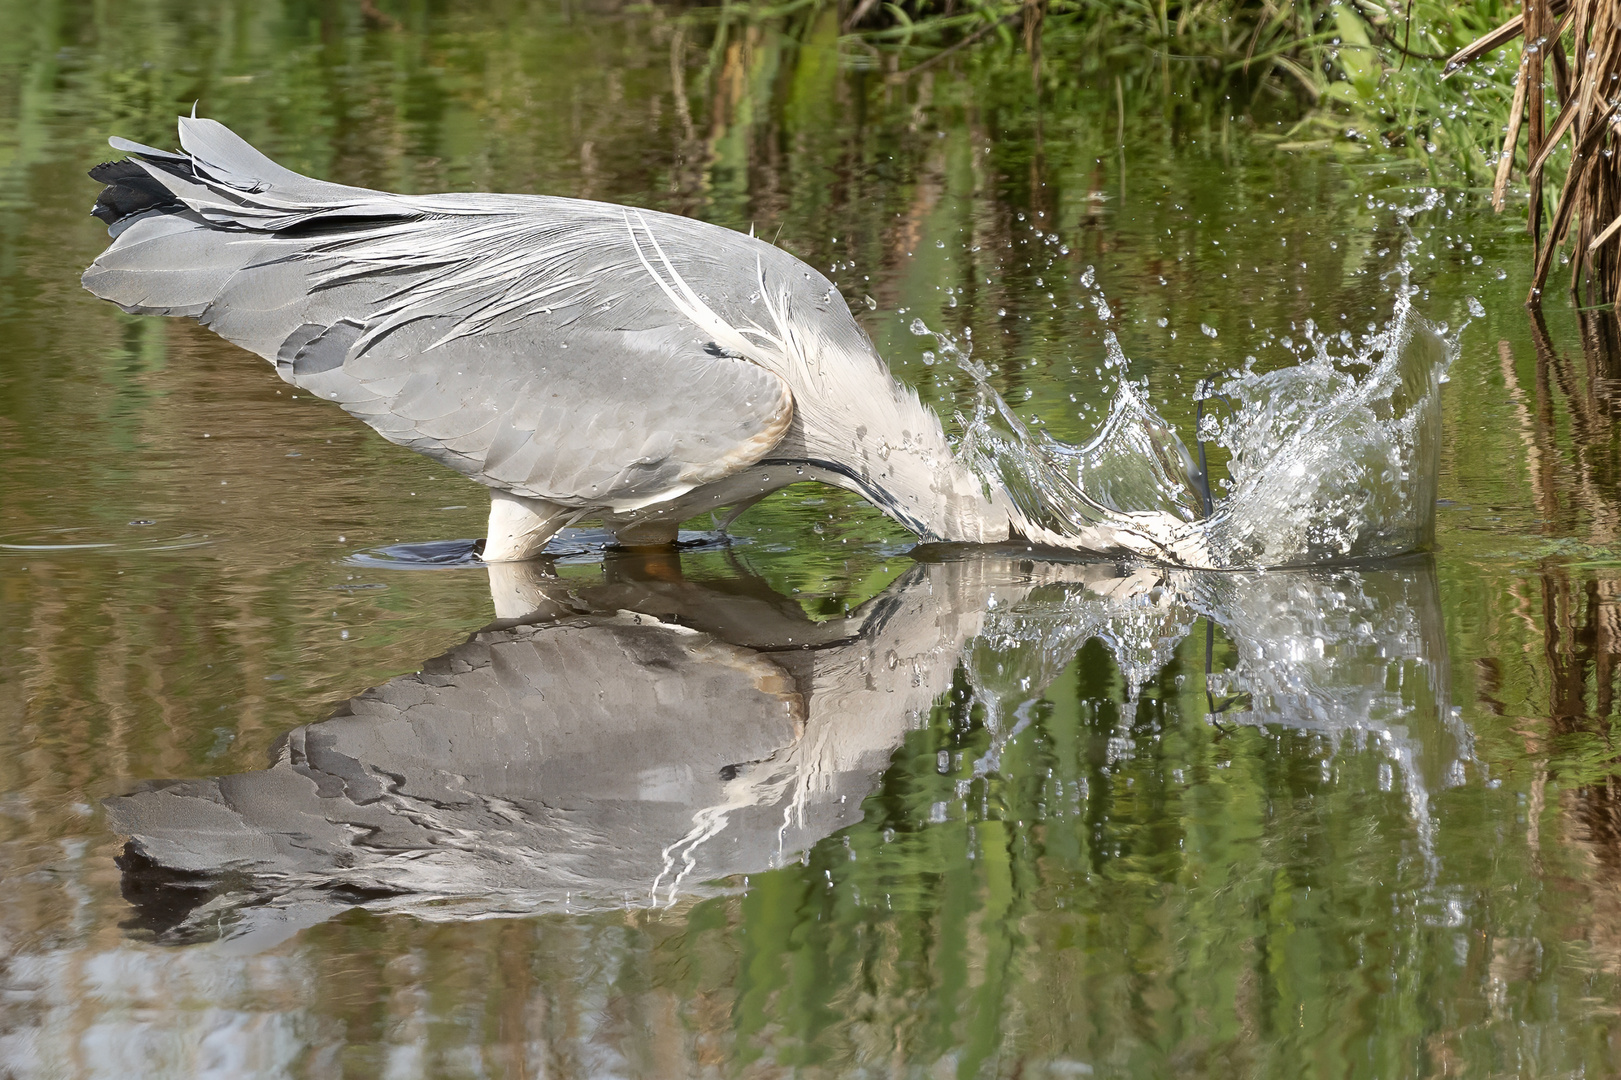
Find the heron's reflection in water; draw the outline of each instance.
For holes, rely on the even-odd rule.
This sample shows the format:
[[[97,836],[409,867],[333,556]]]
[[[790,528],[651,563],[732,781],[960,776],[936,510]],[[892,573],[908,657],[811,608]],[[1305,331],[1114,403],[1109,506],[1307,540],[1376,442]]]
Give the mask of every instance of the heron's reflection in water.
[[[224,936],[235,948],[262,948],[353,906],[441,920],[667,903],[722,888],[714,882],[776,867],[860,816],[862,801],[908,731],[920,726],[960,673],[981,703],[992,738],[974,771],[996,772],[1003,748],[1031,725],[1043,690],[1091,639],[1100,638],[1114,654],[1132,701],[1182,645],[1202,617],[1229,641],[1227,670],[1209,675],[1208,714],[1215,723],[1277,724],[1377,742],[1405,790],[1426,852],[1430,830],[1427,790],[1459,770],[1468,738],[1447,728],[1445,652],[1433,571],[1426,560],[1370,569],[1227,574],[1053,562],[980,554],[916,563],[884,592],[847,616],[817,623],[757,577],[683,581],[676,559],[611,558],[601,582],[580,586],[516,564],[497,568],[492,585],[501,619],[443,656],[346,702],[332,718],[290,731],[262,772],[160,784],[108,803],[114,827],[130,837],[121,862],[138,923],[165,941]],[[1130,753],[1127,723],[1108,753]]]

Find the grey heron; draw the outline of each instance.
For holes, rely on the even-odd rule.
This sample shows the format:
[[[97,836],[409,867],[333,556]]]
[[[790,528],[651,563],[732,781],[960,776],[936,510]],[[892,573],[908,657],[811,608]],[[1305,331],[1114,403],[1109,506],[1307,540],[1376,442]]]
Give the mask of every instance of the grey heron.
[[[670,543],[683,520],[724,507],[739,509],[798,480],[819,480],[856,492],[922,539],[976,543],[1020,540],[1198,563],[1203,549],[1189,522],[1162,511],[1113,514],[1059,536],[1021,511],[997,476],[981,476],[956,457],[936,415],[890,372],[832,284],[816,270],[771,244],[725,228],[664,213],[559,197],[483,194],[400,195],[314,180],[279,166],[217,121],[180,118],[180,154],[113,138],[110,144],[131,156],[91,170],[106,186],[94,208],[114,239],[82,277],[85,288],[133,313],[187,316],[272,363],[282,379],[344,408],[391,441],[412,448],[490,488],[491,506],[484,558],[491,562],[531,559],[562,526],[596,517],[627,547]]]

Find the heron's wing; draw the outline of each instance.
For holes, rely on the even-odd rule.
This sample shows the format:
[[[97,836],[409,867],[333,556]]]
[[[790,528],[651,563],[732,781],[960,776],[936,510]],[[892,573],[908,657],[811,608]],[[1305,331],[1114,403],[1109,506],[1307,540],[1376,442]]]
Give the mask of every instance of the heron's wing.
[[[96,211],[111,223],[115,241],[84,276],[88,289],[135,312],[187,315],[275,363],[284,378],[346,408],[394,442],[410,446],[492,486],[566,504],[627,510],[658,502],[752,464],[776,444],[792,418],[794,403],[784,379],[755,362],[761,349],[793,350],[761,283],[769,277],[813,280],[809,268],[774,248],[729,230],[681,218],[568,199],[481,195],[401,196],[316,181],[281,168],[213,120],[181,121],[184,156],[124,144],[140,158],[102,167],[92,174],[110,183]],[[822,300],[843,307],[829,285]]]

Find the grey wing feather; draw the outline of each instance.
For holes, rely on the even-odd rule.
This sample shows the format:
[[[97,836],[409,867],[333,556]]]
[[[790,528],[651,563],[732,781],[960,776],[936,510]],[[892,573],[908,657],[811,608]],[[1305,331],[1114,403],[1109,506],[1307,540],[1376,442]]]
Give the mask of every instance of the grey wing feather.
[[[214,120],[181,119],[182,156],[120,142],[174,199],[113,223],[115,241],[83,276],[87,289],[132,311],[189,316],[274,363],[284,379],[340,405],[384,434],[494,487],[570,505],[636,509],[747,467],[768,452],[787,428],[795,406],[787,382],[751,359],[770,306],[756,282],[772,274],[808,278],[802,264],[776,249],[729,230],[676,217],[569,199],[486,195],[402,196],[316,181],[279,167]],[[700,299],[687,283],[695,280],[714,300]]]

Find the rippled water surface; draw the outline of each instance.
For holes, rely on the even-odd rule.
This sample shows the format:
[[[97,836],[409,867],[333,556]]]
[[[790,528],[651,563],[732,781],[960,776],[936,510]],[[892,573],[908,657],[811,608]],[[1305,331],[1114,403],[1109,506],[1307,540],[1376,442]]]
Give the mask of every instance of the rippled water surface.
[[[697,520],[679,553],[635,557],[575,531],[547,566],[488,571],[461,556],[484,526],[484,492],[278,381],[264,364],[189,323],[127,317],[77,287],[106,234],[87,214],[108,133],[170,146],[174,114],[195,101],[292,167],[340,181],[404,190],[536,190],[660,207],[759,232],[831,273],[896,371],[946,416],[973,417],[978,383],[912,321],[960,343],[1029,430],[1080,443],[1096,430],[1122,377],[1195,447],[1195,387],[1213,376],[1235,400],[1208,402],[1211,470],[1243,487],[1240,386],[1318,352],[1354,357],[1391,316],[1405,231],[1397,209],[1424,203],[1425,174],[1277,147],[1270,125],[1224,120],[1130,72],[1096,89],[1052,71],[1040,107],[1019,61],[954,61],[904,79],[815,21],[790,42],[775,26],[704,14],[546,5],[0,3],[0,793],[0,1076],[1475,1076],[1612,1075],[1621,1069],[1621,788],[1612,727],[1621,632],[1616,325],[1605,313],[1526,315],[1524,235],[1456,192],[1410,220],[1415,308],[1462,333],[1442,396],[1435,554],[1334,568],[1232,574],[1033,560],[1024,550],[912,552],[911,538],[841,492],[798,485],[747,511],[726,540]]]

